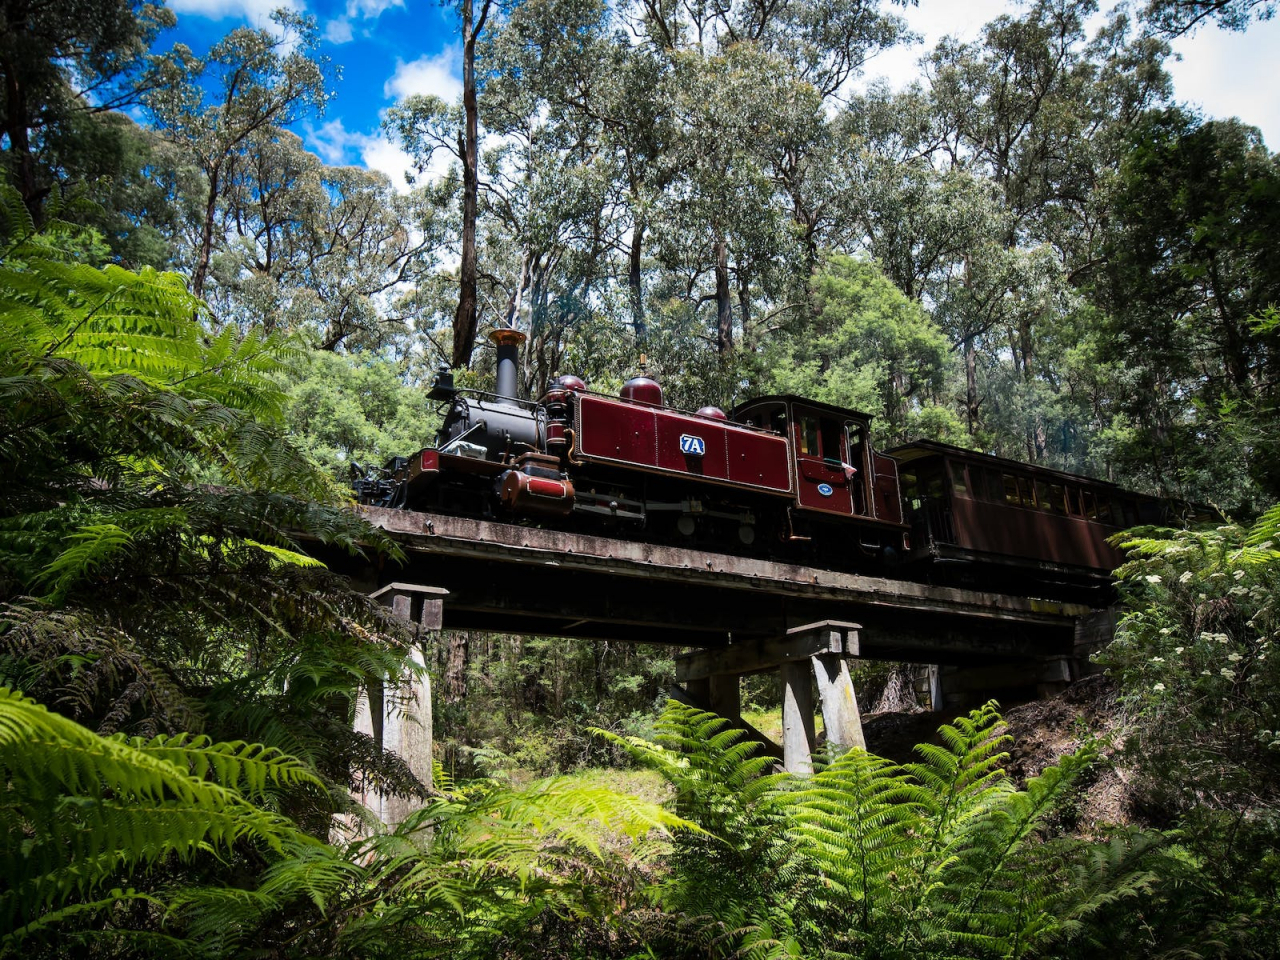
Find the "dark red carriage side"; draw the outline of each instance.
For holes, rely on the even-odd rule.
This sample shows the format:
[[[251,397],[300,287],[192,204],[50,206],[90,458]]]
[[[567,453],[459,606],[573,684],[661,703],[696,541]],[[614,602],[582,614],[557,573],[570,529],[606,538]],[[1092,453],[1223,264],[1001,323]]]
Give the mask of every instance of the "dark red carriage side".
[[[1168,522],[1178,504],[1126,491],[1113,484],[979,453],[932,441],[918,441],[890,451],[901,465],[903,497],[912,531],[910,562],[933,564],[940,572],[949,568],[963,580],[994,589],[1015,588],[1030,583],[1106,588],[1110,583],[1110,572],[1125,559],[1106,539],[1121,529],[1139,524]]]

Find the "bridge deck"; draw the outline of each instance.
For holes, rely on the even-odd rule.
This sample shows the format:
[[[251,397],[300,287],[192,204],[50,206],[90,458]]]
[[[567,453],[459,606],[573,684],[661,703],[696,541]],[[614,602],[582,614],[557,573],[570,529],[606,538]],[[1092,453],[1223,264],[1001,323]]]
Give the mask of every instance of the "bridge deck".
[[[442,587],[450,591],[444,606],[444,627],[608,640],[618,639],[717,648],[739,640],[781,636],[789,627],[831,618],[862,623],[862,656],[939,663],[1065,656],[1071,652],[1075,619],[1090,612],[1083,606],[853,574],[760,559],[450,516],[368,507],[360,512],[402,546],[408,559],[404,568],[390,563],[378,571],[326,556],[334,568],[350,573],[371,588],[395,581]]]

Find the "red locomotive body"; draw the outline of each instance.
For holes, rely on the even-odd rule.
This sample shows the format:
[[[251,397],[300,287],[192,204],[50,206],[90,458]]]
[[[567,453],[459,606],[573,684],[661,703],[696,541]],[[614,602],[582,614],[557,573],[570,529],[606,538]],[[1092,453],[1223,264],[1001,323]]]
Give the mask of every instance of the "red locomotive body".
[[[437,443],[400,463],[388,481],[362,481],[362,501],[589,528],[604,523],[652,540],[750,548],[763,553],[783,552],[848,565],[841,552],[861,562],[902,555],[907,527],[902,521],[895,462],[871,449],[868,415],[790,396],[766,397],[741,406],[730,416],[711,406],[692,413],[665,406],[660,385],[649,377],[632,378],[617,397],[591,393],[577,377],[561,377],[536,404],[504,396],[463,396],[446,381],[438,382],[431,395],[450,404]]]
[[[583,463],[613,464],[730,487],[743,487],[786,496],[793,491],[786,438],[728,421],[684,413],[669,409],[580,393],[575,396],[575,418],[579,444],[575,456]]]

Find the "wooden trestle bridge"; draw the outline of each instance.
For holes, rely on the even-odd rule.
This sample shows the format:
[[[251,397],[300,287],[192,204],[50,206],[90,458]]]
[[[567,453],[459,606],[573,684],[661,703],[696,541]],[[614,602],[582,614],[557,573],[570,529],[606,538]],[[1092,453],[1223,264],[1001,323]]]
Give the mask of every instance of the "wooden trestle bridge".
[[[861,728],[846,663],[852,657],[918,663],[934,709],[957,707],[992,696],[1028,696],[1064,685],[1086,668],[1088,653],[1110,637],[1114,622],[1110,611],[1019,596],[881,578],[699,550],[419,512],[363,507],[361,513],[400,545],[408,560],[377,564],[322,552],[329,565],[427,630],[452,629],[669,644],[693,649],[677,659],[678,696],[739,722],[739,676],[771,670],[781,672],[784,691],[784,743],[779,751],[788,770],[805,771],[815,743],[811,676],[816,676],[828,740],[843,746],[862,745]]]

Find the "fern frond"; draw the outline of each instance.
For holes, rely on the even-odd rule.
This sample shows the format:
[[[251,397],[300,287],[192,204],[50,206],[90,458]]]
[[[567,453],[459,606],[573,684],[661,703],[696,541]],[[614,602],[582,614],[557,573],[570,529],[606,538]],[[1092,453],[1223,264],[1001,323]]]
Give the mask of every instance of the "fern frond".
[[[28,923],[44,911],[89,895],[116,876],[172,855],[187,859],[206,849],[228,850],[242,839],[277,850],[316,843],[284,819],[256,808],[231,788],[204,780],[170,761],[118,738],[103,738],[8,689],[0,688],[0,767],[10,787],[4,812],[6,837],[0,840],[0,852],[9,886],[0,896],[0,916]],[[210,769],[221,763],[243,775],[252,761],[237,761],[214,749]]]

